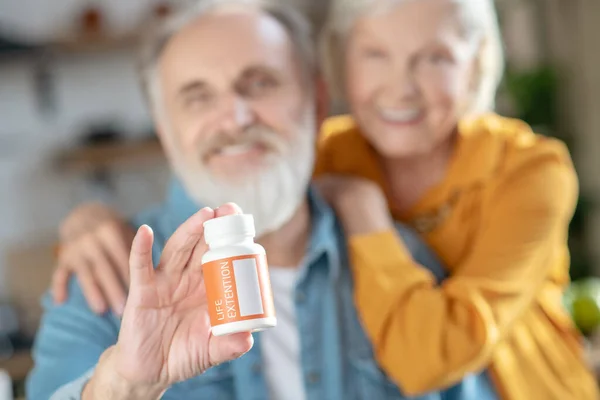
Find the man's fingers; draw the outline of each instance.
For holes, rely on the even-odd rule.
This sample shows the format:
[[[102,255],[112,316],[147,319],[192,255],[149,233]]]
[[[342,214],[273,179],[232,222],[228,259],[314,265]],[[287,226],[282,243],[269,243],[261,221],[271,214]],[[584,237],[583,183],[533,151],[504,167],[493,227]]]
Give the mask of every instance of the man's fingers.
[[[153,233],[152,229],[146,225],[142,225],[138,230],[133,242],[129,261],[130,271],[130,289],[151,284],[152,284],[154,276],[152,257]]]
[[[207,246],[203,236],[195,248],[188,264],[194,272],[201,272],[201,261],[203,256],[207,249]],[[227,203],[215,209],[215,218],[222,217],[227,215],[238,214],[242,214],[242,211],[240,207],[234,203]]]
[[[203,237],[203,225],[205,221],[214,218],[214,210],[208,207],[200,210],[181,225],[175,232],[168,241],[161,257],[159,268],[167,267],[169,273],[174,273],[181,272],[188,263],[193,252],[196,246]]]
[[[62,304],[67,298],[67,287],[71,272],[67,268],[58,267],[55,271],[52,277],[51,288],[53,299],[56,304]]]
[[[239,358],[246,353],[252,348],[254,341],[251,333],[246,332],[245,332],[221,336],[211,336],[209,343],[209,362],[211,366],[213,366]]]
[[[187,265],[189,270],[193,273],[202,273],[202,259],[208,248],[203,236],[194,249],[190,258]]]
[[[90,307],[95,313],[100,314],[106,312],[107,308],[106,301],[105,301],[100,289],[89,268],[85,267],[86,268],[80,268],[77,273],[77,278],[80,284],[83,293]]]
[[[227,203],[215,209],[215,218],[216,218],[228,215],[237,214],[242,214],[242,210],[241,209],[237,204],[233,203]]]

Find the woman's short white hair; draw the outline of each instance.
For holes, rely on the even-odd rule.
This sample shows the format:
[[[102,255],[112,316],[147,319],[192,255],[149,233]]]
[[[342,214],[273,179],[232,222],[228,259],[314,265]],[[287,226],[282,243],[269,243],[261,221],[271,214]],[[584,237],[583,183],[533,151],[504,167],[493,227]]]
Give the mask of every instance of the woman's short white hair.
[[[460,16],[466,30],[480,35],[481,45],[478,57],[477,79],[475,83],[475,92],[466,110],[467,114],[485,112],[494,110],[496,93],[504,72],[504,57],[502,41],[495,8],[492,0],[451,0],[460,7]],[[323,71],[330,85],[330,90],[333,96],[343,101],[344,93],[345,60],[344,53],[347,38],[356,20],[362,16],[378,10],[381,6],[390,5],[403,1],[423,1],[421,0],[332,0],[328,23],[322,33],[320,44],[320,53]]]
[[[178,32],[198,18],[223,7],[247,6],[254,7],[275,19],[287,32],[292,44],[303,78],[307,80],[308,88],[314,81],[318,68],[318,64],[311,27],[304,16],[295,9],[276,0],[193,0],[180,7],[170,16],[156,25],[152,26],[142,42],[139,60],[139,72],[143,89],[150,106],[154,112],[158,113],[157,117],[162,117],[163,108],[160,102],[160,89],[158,83],[158,66],[160,57],[167,43]]]

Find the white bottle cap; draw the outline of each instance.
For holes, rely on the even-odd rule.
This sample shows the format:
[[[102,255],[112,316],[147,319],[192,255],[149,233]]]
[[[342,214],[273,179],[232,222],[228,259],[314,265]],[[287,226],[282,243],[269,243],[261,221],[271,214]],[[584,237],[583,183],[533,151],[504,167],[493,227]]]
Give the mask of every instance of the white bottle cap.
[[[253,216],[250,214],[234,214],[212,219],[204,222],[204,237],[207,244],[222,239],[233,236],[255,236],[255,229]]]

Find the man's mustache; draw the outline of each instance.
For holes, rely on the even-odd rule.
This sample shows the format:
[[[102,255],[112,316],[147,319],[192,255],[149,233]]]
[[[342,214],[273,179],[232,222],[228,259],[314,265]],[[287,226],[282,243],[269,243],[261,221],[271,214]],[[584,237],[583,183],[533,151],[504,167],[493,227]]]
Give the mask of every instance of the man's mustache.
[[[286,148],[286,143],[279,133],[263,125],[254,125],[245,129],[241,132],[224,132],[215,135],[202,144],[199,150],[200,155],[204,158],[216,153],[225,147],[239,145],[257,145],[263,147],[269,152],[273,152],[281,154],[285,152]]]

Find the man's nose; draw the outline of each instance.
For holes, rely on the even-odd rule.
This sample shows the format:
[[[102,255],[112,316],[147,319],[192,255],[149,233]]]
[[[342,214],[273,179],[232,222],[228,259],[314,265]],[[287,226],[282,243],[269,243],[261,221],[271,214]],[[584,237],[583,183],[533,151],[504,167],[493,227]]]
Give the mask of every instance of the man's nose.
[[[236,132],[248,127],[255,122],[255,115],[251,106],[247,100],[238,95],[232,95],[223,100],[222,111],[220,118],[219,128],[223,131],[228,132]]]

